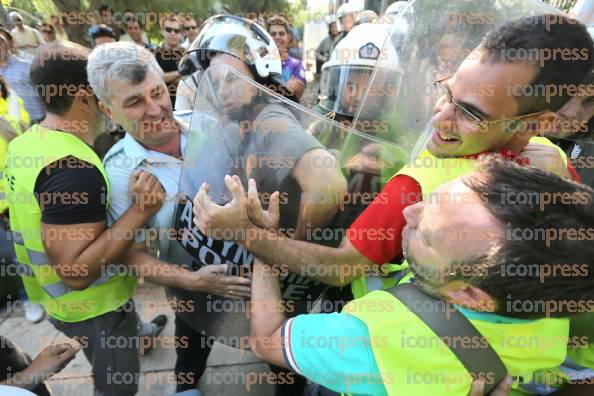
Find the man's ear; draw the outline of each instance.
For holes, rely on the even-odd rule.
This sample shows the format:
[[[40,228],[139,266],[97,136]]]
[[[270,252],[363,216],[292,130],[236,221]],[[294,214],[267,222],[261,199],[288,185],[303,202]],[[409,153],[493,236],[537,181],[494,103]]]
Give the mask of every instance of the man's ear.
[[[115,121],[113,114],[110,108],[107,104],[100,100],[99,99],[98,104],[100,109],[113,121]]]
[[[79,89],[76,93],[74,99],[83,110],[90,113],[96,111],[96,110],[93,105],[92,100],[92,95],[87,91],[83,89]]]
[[[451,282],[450,282],[440,288],[441,294],[449,301],[454,304],[466,307],[476,311],[494,312],[496,308],[496,300],[486,292],[476,286],[472,285],[460,280],[456,280]]]

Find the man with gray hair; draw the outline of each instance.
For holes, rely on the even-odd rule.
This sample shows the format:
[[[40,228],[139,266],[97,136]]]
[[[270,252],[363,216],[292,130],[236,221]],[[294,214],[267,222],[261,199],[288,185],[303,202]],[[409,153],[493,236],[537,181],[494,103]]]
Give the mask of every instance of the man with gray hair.
[[[206,266],[192,272],[177,266],[173,272],[170,264],[156,258],[146,251],[146,240],[158,235],[158,250],[160,256],[166,254],[172,234],[170,233],[183,161],[183,152],[187,141],[188,129],[182,119],[175,120],[163,72],[151,52],[135,44],[127,42],[107,43],[93,50],[89,57],[87,71],[92,88],[99,100],[99,106],[112,120],[120,124],[127,133],[125,137],[113,146],[103,159],[111,190],[108,218],[111,223],[117,222],[131,204],[131,198],[128,192],[127,181],[136,170],[147,170],[161,182],[166,194],[165,204],[146,224],[148,231],[137,235],[136,242],[123,260],[126,265],[149,263],[152,269],[150,276],[159,279],[159,283],[173,287],[230,297],[250,297],[250,280],[236,276],[227,276],[228,264]],[[172,307],[176,313],[181,309],[192,308],[172,303]],[[189,378],[194,388],[199,378],[193,377]],[[192,286],[188,286],[188,279],[194,279]]]

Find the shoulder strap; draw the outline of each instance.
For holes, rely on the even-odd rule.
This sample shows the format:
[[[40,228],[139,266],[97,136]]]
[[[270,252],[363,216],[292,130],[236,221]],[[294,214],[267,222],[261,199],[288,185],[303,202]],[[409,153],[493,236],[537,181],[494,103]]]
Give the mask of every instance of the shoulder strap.
[[[461,337],[469,337],[473,339],[485,339],[465,316],[455,309],[450,303],[433,298],[420,290],[412,284],[401,284],[386,290],[403,303],[410,311],[414,313],[441,339],[455,340]],[[493,374],[494,382],[490,384],[485,382],[485,394],[490,393],[493,389],[507,374],[507,370],[499,357],[488,342],[481,343],[479,348],[464,348],[461,342],[450,342],[446,344],[468,371],[474,378],[481,377],[488,373]]]

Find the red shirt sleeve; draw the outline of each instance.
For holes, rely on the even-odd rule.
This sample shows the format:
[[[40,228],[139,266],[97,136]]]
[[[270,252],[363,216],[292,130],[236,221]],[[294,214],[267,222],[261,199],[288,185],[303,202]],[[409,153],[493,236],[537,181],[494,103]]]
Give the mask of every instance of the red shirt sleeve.
[[[402,260],[402,242],[401,235],[406,222],[403,215],[403,211],[406,207],[414,204],[422,200],[422,192],[421,187],[415,179],[406,175],[397,175],[389,181],[381,192],[374,200],[353,223],[347,231],[347,238],[359,252],[370,260],[379,265],[390,262],[398,262]]]
[[[579,182],[581,183],[582,181],[580,176],[573,165],[568,160],[567,165],[568,170],[574,181]]]

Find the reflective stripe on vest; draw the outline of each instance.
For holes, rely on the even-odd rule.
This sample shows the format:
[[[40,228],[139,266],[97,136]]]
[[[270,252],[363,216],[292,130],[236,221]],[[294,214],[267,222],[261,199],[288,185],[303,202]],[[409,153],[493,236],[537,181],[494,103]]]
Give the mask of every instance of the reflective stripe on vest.
[[[22,234],[19,232],[12,230],[10,234],[14,244],[15,243],[20,245],[24,245],[24,240]]]
[[[42,287],[48,294],[54,298],[60,297],[74,290],[69,287],[62,281],[59,281],[55,283],[42,286]],[[89,287],[103,284],[109,281],[113,277],[110,275],[103,275],[91,284]]]
[[[44,251],[39,251],[27,248],[24,241],[23,235],[19,232],[12,230],[11,235],[14,244],[22,245],[26,250],[27,254],[29,258],[29,263],[36,265],[44,265],[49,263],[49,259]]]
[[[23,276],[34,277],[34,275],[33,271],[29,265],[18,263],[17,267],[17,271],[18,275]]]
[[[45,253],[45,252],[36,251],[31,249],[27,248],[27,252],[29,259],[30,264],[39,265],[46,265],[49,263],[49,259]]]

